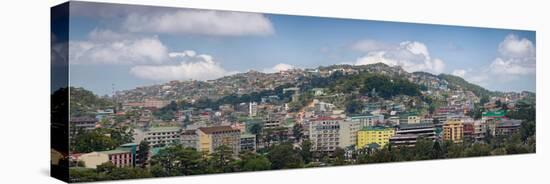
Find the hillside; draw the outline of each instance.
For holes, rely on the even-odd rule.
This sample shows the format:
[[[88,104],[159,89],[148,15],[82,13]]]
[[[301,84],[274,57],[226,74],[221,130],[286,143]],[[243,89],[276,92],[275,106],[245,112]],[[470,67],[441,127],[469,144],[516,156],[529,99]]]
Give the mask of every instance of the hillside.
[[[72,116],[78,116],[87,115],[92,112],[96,112],[99,108],[113,107],[114,103],[113,102],[103,98],[101,98],[92,93],[92,92],[82,88],[70,87],[69,91],[70,95],[70,112]]]
[[[462,89],[467,91],[471,91],[478,96],[492,96],[497,94],[499,92],[490,91],[478,85],[467,82],[467,81],[460,77],[448,74],[441,74],[437,76],[439,77],[439,78],[448,82],[448,87],[451,89]]]

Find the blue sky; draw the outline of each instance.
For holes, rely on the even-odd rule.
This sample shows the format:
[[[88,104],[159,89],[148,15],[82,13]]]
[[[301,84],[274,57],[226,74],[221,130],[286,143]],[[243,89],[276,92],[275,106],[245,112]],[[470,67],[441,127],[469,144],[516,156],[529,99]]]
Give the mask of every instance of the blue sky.
[[[535,90],[535,32],[529,31],[448,26],[312,17],[217,11],[148,7],[78,2],[71,6],[70,61],[71,70],[70,77],[71,85],[84,87],[102,95],[111,93],[113,83],[118,90],[134,88],[138,86],[165,82],[171,80],[206,80],[252,69],[265,72],[273,72],[294,68],[310,68],[319,66],[345,63],[357,65],[381,62],[391,65],[398,65],[409,71],[424,71],[436,74],[447,73],[463,77],[467,80],[492,90],[510,91]]]

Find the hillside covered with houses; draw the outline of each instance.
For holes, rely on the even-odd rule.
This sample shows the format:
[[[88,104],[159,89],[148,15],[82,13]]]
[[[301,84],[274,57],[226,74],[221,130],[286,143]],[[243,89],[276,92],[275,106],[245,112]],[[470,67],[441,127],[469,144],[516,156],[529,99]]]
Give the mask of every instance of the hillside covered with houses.
[[[70,87],[70,153],[67,158],[71,166],[71,177],[78,181],[186,175],[341,165],[512,154],[535,153],[535,123],[536,94],[532,92],[513,92],[491,91],[456,76],[445,74],[435,75],[424,72],[409,73],[398,66],[393,67],[380,63],[368,65],[335,65],[304,69],[293,69],[272,73],[250,71],[205,81],[191,80],[177,81],[119,91],[110,96],[99,97],[84,88]]]

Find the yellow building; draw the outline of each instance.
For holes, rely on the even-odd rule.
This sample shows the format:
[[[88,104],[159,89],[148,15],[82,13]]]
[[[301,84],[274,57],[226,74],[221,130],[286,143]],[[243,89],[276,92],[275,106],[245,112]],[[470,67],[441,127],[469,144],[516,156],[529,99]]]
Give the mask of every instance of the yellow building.
[[[380,147],[381,148],[385,146],[385,145],[389,143],[389,139],[394,135],[395,135],[395,131],[393,128],[379,127],[366,127],[361,130],[357,132],[357,148],[362,148],[370,144],[377,143]]]
[[[463,123],[460,121],[447,121],[443,126],[443,132],[444,134],[443,139],[446,140],[452,141],[454,143],[460,143],[463,141],[464,129]]]
[[[197,135],[198,133],[198,151],[208,154],[213,153],[219,146],[223,145],[227,146],[232,149],[236,156],[240,151],[240,138],[241,134],[239,129],[235,129],[230,126],[215,126],[213,127],[204,127],[198,128]]]

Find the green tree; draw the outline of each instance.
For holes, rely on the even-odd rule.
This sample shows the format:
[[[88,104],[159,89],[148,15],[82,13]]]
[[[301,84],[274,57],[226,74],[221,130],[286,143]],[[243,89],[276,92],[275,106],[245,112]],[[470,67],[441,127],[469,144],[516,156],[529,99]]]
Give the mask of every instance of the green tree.
[[[331,162],[334,165],[345,165],[347,163],[345,159],[345,150],[339,147],[337,147],[334,152],[334,157]]]
[[[263,128],[262,124],[258,123],[252,123],[249,128],[249,132],[255,135],[256,135],[256,142],[258,143],[260,140],[259,139],[261,135],[261,133],[263,129]]]
[[[303,167],[304,163],[303,164],[302,156],[300,155],[298,150],[294,149],[292,144],[288,143],[281,143],[283,144],[276,145],[272,147],[271,148],[268,153],[268,158],[272,164],[271,165],[272,169],[298,168],[299,168]]]
[[[149,155],[150,147],[148,142],[144,140],[143,141],[142,140],[138,146],[138,151],[137,158],[139,161],[141,165],[138,166],[144,168],[145,168],[146,164],[147,166],[147,162]]]
[[[433,143],[433,146],[431,152],[431,158],[434,159],[439,159],[444,157],[444,152],[439,141],[437,141]]]
[[[267,170],[271,169],[271,163],[268,158],[262,155],[255,154],[250,152],[245,152],[247,153],[242,153],[240,156],[240,165],[241,171],[254,171]]]
[[[536,133],[536,123],[533,121],[529,121],[521,124],[521,126],[520,130],[519,130],[522,142],[526,142],[528,138],[535,135]]]
[[[203,173],[204,169],[201,164],[202,159],[202,155],[193,148],[185,148],[180,145],[174,145],[160,150],[158,154],[152,157],[151,162],[152,167],[154,168],[152,172],[154,176],[160,177],[163,176],[171,176],[188,175],[199,174]]]
[[[350,100],[346,105],[346,112],[349,114],[354,114],[361,113],[361,112],[363,108],[363,104],[357,100]]]
[[[81,132],[76,135],[73,139],[75,139],[74,143],[71,147],[72,150],[78,152],[82,153],[86,153],[94,151],[104,151],[113,149],[117,146],[118,146],[117,142],[110,137],[103,133],[98,130],[92,130],[94,131],[85,132]]]
[[[313,154],[311,150],[312,150],[312,142],[309,140],[303,140],[301,144],[300,154],[302,157],[302,159],[305,164],[309,164],[312,160],[313,158]]]
[[[474,143],[473,145],[464,150],[464,156],[468,157],[483,156],[487,156],[491,154],[492,149],[491,149],[490,145],[482,143]]]
[[[303,128],[301,124],[297,123],[295,123],[292,130],[293,135],[295,138],[298,143],[301,139],[303,135]]]
[[[236,170],[234,163],[235,159],[234,157],[234,153],[232,148],[226,145],[221,145],[216,148],[212,154],[211,153],[208,162],[209,160],[210,171],[218,173],[221,172],[231,172]]]
[[[432,153],[432,148],[434,147],[433,143],[434,144],[432,140],[427,139],[423,138],[418,138],[416,144],[414,148],[415,154],[415,160],[424,160],[431,159]]]

